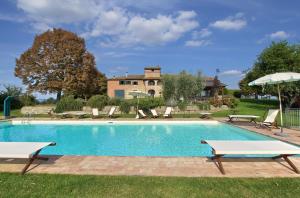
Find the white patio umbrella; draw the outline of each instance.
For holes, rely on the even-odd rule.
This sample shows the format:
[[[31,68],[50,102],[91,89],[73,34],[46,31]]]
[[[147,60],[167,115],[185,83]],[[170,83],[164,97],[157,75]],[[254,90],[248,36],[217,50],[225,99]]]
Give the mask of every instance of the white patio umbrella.
[[[137,102],[136,113],[136,118],[139,118],[138,111],[139,103],[139,99],[140,97],[144,97],[149,96],[148,94],[141,91],[137,91],[138,90],[134,91],[131,91],[130,90],[129,95],[133,95],[132,96],[137,98]]]
[[[289,82],[299,81],[300,79],[300,73],[288,72],[283,72],[281,73],[276,73],[264,76],[253,81],[248,84],[249,86],[260,85],[258,86],[269,85],[273,85],[277,84],[277,88],[279,101],[280,111],[280,116],[281,124],[282,126],[283,125],[282,108],[281,98],[280,89],[280,83]],[[276,135],[280,135],[283,136],[283,130],[281,125],[281,131],[279,134]]]

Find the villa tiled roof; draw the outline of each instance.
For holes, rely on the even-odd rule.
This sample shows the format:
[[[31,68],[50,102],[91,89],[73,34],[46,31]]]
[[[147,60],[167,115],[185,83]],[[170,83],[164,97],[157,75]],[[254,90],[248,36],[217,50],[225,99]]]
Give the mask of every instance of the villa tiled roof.
[[[161,70],[160,66],[151,66],[143,68],[149,70],[153,69],[157,70]]]
[[[121,76],[113,77],[107,80],[140,80],[155,79],[161,79],[161,77],[147,77],[146,79],[145,75],[129,75],[125,76]]]

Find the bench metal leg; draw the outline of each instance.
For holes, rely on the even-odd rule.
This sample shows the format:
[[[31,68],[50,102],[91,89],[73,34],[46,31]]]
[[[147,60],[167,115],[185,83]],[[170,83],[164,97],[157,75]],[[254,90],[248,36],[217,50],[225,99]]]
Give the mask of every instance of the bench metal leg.
[[[233,117],[228,117],[228,121],[226,122],[233,122]]]
[[[273,160],[283,158],[291,167],[297,174],[300,174],[300,171],[299,170],[295,165],[288,157],[293,155],[278,155],[280,156],[276,156],[271,159],[275,159]]]
[[[251,118],[250,121],[251,124],[253,121],[254,124],[258,124],[257,123],[255,118]]]
[[[41,149],[37,151],[36,151],[34,155],[30,158],[28,162],[22,170],[21,175],[22,173],[22,175],[26,173],[27,170],[33,162],[34,160],[39,159],[44,159],[42,160],[46,159],[45,160],[47,159],[39,156],[38,155],[42,149]]]
[[[221,159],[223,155],[214,155],[216,156],[212,157],[212,160],[216,161],[218,167],[220,171],[223,175],[225,175],[225,171],[222,164]]]
[[[299,170],[298,169],[292,162],[288,157],[289,156],[284,155],[286,156],[283,156],[283,158],[294,170],[297,174],[300,174]]]

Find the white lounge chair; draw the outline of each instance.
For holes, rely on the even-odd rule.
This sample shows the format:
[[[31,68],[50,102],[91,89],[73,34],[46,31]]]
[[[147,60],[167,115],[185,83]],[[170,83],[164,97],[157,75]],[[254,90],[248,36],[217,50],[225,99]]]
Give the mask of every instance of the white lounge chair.
[[[172,117],[171,111],[172,113],[172,107],[167,107],[165,112],[163,116],[166,118],[171,117]]]
[[[58,116],[63,119],[63,118],[67,118],[71,116],[69,113],[65,112],[61,113],[57,113],[54,115]]]
[[[259,126],[266,127],[270,129],[274,126],[274,127],[278,128],[276,120],[277,114],[278,116],[279,110],[277,109],[270,109],[268,112],[266,119],[261,123],[260,124]]]
[[[233,122],[234,119],[249,119],[250,121],[251,122],[252,122],[256,123],[256,119],[260,118],[260,116],[250,115],[228,115],[228,120],[229,118],[228,122]]]
[[[116,109],[116,107],[114,106],[112,106],[108,114],[108,117],[112,118]]]
[[[147,117],[145,113],[144,114],[143,110],[138,110],[138,112],[140,116],[137,118],[146,118]]]
[[[92,111],[92,117],[95,118],[95,117],[99,117],[99,112],[98,108],[93,108]]]
[[[289,156],[296,155],[300,154],[300,148],[290,144],[280,141],[230,141],[208,140],[202,140],[201,143],[208,144],[212,149],[212,154],[215,155],[211,158],[216,161],[220,170],[222,174],[226,174],[225,173],[221,160],[224,155],[277,155],[272,159],[277,159],[282,158],[291,166],[296,173],[300,173],[296,166],[290,161]]]
[[[159,116],[155,109],[152,109],[150,110],[153,118],[158,118]]]
[[[57,145],[53,142],[0,142],[0,158],[22,158],[29,159],[28,163],[26,164],[21,173],[24,174],[27,170],[34,160],[38,159],[43,160],[48,160],[48,158],[43,157],[39,156],[40,151],[44,148],[48,146],[52,146]]]
[[[69,111],[71,112],[66,112],[73,116],[77,117],[78,118],[83,118],[88,114],[82,111]]]

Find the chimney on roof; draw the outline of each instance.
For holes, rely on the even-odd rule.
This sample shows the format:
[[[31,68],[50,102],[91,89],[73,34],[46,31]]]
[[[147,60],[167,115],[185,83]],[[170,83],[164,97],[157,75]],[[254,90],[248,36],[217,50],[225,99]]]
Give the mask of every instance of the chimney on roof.
[[[125,75],[127,79],[128,76],[128,72],[127,71]]]

